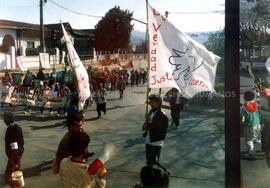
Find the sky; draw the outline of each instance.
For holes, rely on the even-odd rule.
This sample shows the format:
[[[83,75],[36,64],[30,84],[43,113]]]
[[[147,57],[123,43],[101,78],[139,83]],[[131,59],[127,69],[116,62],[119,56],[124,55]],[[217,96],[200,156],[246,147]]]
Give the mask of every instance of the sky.
[[[133,18],[146,22],[146,0],[47,0],[47,3],[44,3],[43,16],[44,14],[44,24],[48,24],[59,23],[59,19],[63,22],[69,22],[74,29],[93,29],[101,18],[92,17],[76,14],[65,9],[66,8],[84,14],[98,16],[104,16],[107,11],[116,5],[123,9],[127,9],[133,13]],[[202,32],[219,30],[224,28],[225,22],[225,16],[224,12],[225,6],[225,0],[148,0],[149,4],[159,12],[165,15],[165,11],[169,11],[168,20],[176,26],[181,32]],[[40,0],[0,0],[0,19],[25,22],[29,23],[38,24],[40,23],[39,4]],[[133,21],[132,21],[135,30],[142,31],[146,31],[146,25]],[[214,11],[223,11],[223,13],[204,13],[207,12],[212,12]],[[58,6],[53,3],[54,2],[64,8]]]

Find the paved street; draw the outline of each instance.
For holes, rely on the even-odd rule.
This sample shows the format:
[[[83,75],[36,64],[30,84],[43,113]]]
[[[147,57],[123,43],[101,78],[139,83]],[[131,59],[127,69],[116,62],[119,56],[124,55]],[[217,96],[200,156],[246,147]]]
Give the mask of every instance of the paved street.
[[[225,183],[224,140],[224,117],[215,115],[215,112],[207,115],[203,113],[191,113],[190,106],[181,114],[180,129],[170,127],[161,154],[161,163],[173,172],[170,178],[170,188],[184,187],[199,188],[204,187],[223,188]],[[146,86],[140,86],[136,87],[128,87],[124,94],[124,99],[120,101],[118,93],[114,92],[108,94],[107,110],[107,114],[98,119],[94,104],[86,110],[86,120],[84,124],[84,130],[90,135],[91,139],[88,150],[96,152],[96,156],[98,152],[102,150],[102,143],[105,141],[112,143],[119,149],[120,154],[109,161],[105,166],[108,170],[106,187],[111,188],[131,188],[139,178],[140,169],[145,165],[144,141],[141,129],[144,120],[145,106],[144,102],[145,98]],[[44,115],[40,115],[37,111],[33,110],[30,115],[23,114],[23,106],[17,106],[14,111],[16,118],[16,123],[20,124],[23,130],[25,139],[25,150],[22,160],[22,169],[26,183],[25,188],[55,188],[60,186],[59,176],[53,175],[51,169],[51,163],[57,149],[59,142],[67,130],[65,126],[65,118],[56,118],[55,115],[49,115],[48,111],[44,111]],[[2,180],[7,160],[4,150],[4,123],[2,120],[3,111],[1,109],[0,136],[0,175]],[[170,119],[170,110],[164,109]],[[1,182],[0,183],[0,187],[8,188]],[[201,106],[199,110],[203,112],[205,107]],[[243,164],[251,162],[249,161],[244,161]]]
[[[245,143],[245,141],[243,133],[241,131],[241,138],[240,136],[241,146],[241,167],[243,176],[244,186],[246,188],[252,188],[256,187],[261,188],[268,188],[270,184],[270,171],[268,167],[265,159],[264,154],[261,150],[261,145],[259,144],[255,145],[258,158],[257,160],[248,160],[247,157],[248,153],[248,149]],[[241,73],[240,78],[240,101],[243,102],[243,95],[245,91],[251,90],[252,85],[253,83],[252,79],[247,75],[249,74]],[[266,75],[262,74],[258,75],[257,73],[255,76],[260,77],[264,80],[264,79]]]

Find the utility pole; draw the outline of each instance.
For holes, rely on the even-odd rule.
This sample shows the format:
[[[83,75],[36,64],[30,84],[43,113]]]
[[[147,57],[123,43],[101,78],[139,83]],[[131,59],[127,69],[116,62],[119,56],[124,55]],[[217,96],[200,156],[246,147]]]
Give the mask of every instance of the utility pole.
[[[45,42],[44,37],[44,32],[43,17],[43,0],[40,0],[40,42],[41,52],[43,53],[45,52],[44,48],[45,50],[44,46]],[[45,4],[47,1],[48,0],[45,0]]]

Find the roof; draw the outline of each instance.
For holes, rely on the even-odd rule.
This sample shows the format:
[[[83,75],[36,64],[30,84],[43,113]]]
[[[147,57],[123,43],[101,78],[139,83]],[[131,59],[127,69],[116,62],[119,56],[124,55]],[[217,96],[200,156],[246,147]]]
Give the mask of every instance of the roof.
[[[57,32],[62,32],[62,28],[60,23],[56,23],[58,24],[45,24],[44,26],[49,29],[59,31]],[[62,24],[64,25],[65,29],[70,28],[72,29],[70,24],[67,22],[63,23]]]
[[[69,23],[67,22],[62,24],[64,25],[64,26],[66,30],[70,31],[72,34],[77,36],[84,37],[93,37],[94,35],[94,30],[92,29],[73,29]],[[61,32],[62,34],[62,28],[60,23],[56,24],[49,24],[43,25],[49,29],[54,30],[57,32]]]
[[[7,20],[1,20],[0,18],[0,28],[11,29],[15,29],[19,30],[24,29],[36,30],[40,30],[40,25],[38,24],[33,24],[22,22],[13,21]],[[94,35],[94,30],[92,29],[73,29],[69,23],[67,22],[63,23],[63,24],[66,30],[70,31],[72,34],[73,35],[77,37],[81,37],[86,38],[95,36]],[[57,32],[62,33],[62,28],[60,23],[56,23],[58,24],[44,24],[44,30],[46,31],[50,30],[54,30]]]
[[[11,29],[27,29],[36,30],[40,30],[40,25],[38,24],[33,24],[22,22],[13,21],[7,20],[1,20],[0,18],[0,28]],[[45,27],[44,30],[47,30]]]

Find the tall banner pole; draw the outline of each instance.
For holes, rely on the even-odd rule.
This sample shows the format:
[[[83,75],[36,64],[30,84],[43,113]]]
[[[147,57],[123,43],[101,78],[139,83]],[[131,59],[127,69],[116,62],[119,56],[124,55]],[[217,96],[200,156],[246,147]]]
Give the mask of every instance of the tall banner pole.
[[[147,81],[147,85],[146,100],[146,113],[148,113],[148,104],[149,88],[149,84],[150,80],[149,77],[150,73],[149,75],[150,67],[150,55],[149,51],[150,51],[149,39],[149,35],[148,30],[149,32],[148,25],[148,0],[146,0],[146,6],[147,20],[146,35],[147,46],[148,50],[147,57],[147,78],[148,76]]]

